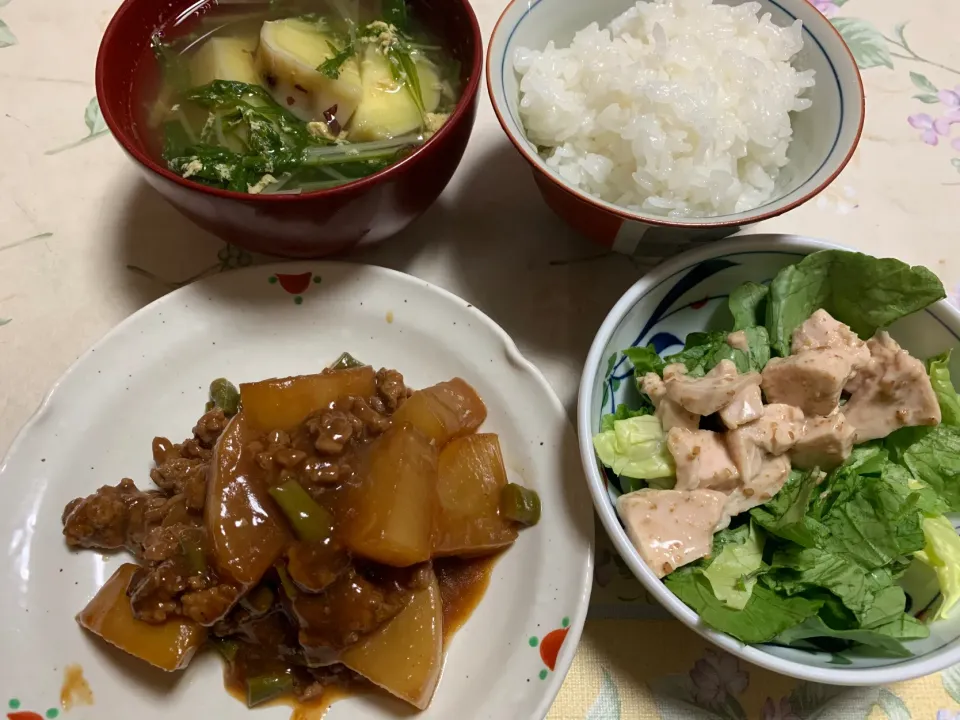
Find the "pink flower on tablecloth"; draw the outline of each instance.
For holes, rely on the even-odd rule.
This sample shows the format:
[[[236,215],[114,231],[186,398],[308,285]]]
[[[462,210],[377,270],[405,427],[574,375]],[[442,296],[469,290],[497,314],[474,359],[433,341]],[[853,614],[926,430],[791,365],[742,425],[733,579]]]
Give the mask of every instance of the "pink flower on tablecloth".
[[[937,711],[936,720],[960,720],[960,712],[955,711],[951,710],[941,709]]]
[[[960,309],[960,286],[956,286],[946,294],[949,296],[947,298],[949,302],[959,309]]]
[[[780,699],[778,704],[772,698],[768,697],[761,709],[762,716],[762,720],[802,720],[802,718],[793,711],[787,696]]]
[[[922,131],[920,137],[927,145],[936,146],[939,141],[938,134],[944,134],[938,132],[934,118],[925,112],[908,116],[908,123],[913,127]]]
[[[704,657],[695,663],[689,674],[694,686],[695,699],[700,706],[708,707],[723,703],[728,695],[739,695],[746,689],[749,679],[747,673],[741,670],[737,659],[725,653],[720,653],[712,649],[707,649]]]
[[[813,6],[822,13],[825,17],[830,18],[835,17],[839,12],[839,6],[830,0],[809,0]]]
[[[942,117],[935,120],[933,126],[938,135],[947,136],[950,134],[950,127],[954,124],[960,123],[960,108],[947,113]]]
[[[942,89],[937,92],[937,96],[940,102],[951,108],[960,108],[960,85],[959,85],[952,89]]]

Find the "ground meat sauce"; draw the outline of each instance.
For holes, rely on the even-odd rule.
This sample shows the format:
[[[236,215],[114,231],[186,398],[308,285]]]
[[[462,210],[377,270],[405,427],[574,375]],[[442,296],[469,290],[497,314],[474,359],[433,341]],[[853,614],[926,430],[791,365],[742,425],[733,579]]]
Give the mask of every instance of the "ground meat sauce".
[[[270,676],[286,678],[286,694],[304,703],[366,685],[365,679],[335,661],[338,652],[395,617],[429,575],[429,564],[398,569],[351,557],[335,536],[322,543],[291,540],[278,563],[247,593],[219,576],[205,559],[211,547],[203,519],[214,446],[231,419],[216,407],[199,418],[191,436],[178,445],[161,436],[152,441],[154,468],[149,475],[157,489],[139,490],[130,478],[68,503],[63,514],[63,533],[69,546],[111,551],[123,548],[134,554],[140,565],[126,589],[135,619],[149,623],[161,623],[182,616],[209,628],[209,641],[222,651],[227,661],[226,683],[234,692],[251,694],[248,678]],[[376,394],[370,397],[344,396],[306,417],[295,429],[245,435],[243,453],[267,488],[295,481],[320,505],[336,515],[343,485],[355,476],[367,445],[391,427],[391,416],[411,394],[398,371],[382,369],[376,375]],[[442,597],[445,641],[465,621],[487,588],[493,557],[474,559],[445,558],[434,563]]]

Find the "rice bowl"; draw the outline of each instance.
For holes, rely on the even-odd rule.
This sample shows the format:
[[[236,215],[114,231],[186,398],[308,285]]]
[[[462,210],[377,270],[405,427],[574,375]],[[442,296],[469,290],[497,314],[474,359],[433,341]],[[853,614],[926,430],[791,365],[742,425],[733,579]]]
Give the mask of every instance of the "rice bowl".
[[[520,111],[520,79],[514,64],[518,47],[542,50],[552,41],[558,47],[568,47],[577,33],[595,21],[601,29],[635,5],[637,0],[594,0],[588,4],[575,0],[512,0],[502,12],[488,43],[486,69],[487,88],[495,113],[509,141],[530,166],[538,190],[549,208],[575,231],[605,248],[640,257],[662,257],[661,247],[679,248],[688,240],[695,242],[713,239],[800,206],[825,189],[852,159],[861,135],[865,109],[862,82],[852,55],[836,28],[807,0],[757,0],[762,14],[770,13],[772,23],[782,28],[801,20],[803,47],[790,62],[799,71],[814,70],[816,83],[802,95],[812,106],[791,116],[792,140],[787,151],[788,163],[779,171],[772,198],[753,210],[704,217],[672,215],[618,205],[575,186],[550,165],[524,129]],[[740,5],[736,0],[715,0],[715,4]]]
[[[569,47],[560,49],[551,40],[542,52],[518,46],[511,61],[519,77],[519,115],[529,140],[537,145],[548,166],[574,188],[626,209],[674,217],[709,217],[753,210],[774,198],[780,169],[788,164],[787,151],[792,139],[791,114],[808,109],[812,103],[803,93],[814,85],[814,69],[798,70],[790,61],[803,49],[802,23],[799,19],[782,28],[754,2],[731,7],[706,0],[656,0],[637,3],[601,29],[595,21],[576,33]]]

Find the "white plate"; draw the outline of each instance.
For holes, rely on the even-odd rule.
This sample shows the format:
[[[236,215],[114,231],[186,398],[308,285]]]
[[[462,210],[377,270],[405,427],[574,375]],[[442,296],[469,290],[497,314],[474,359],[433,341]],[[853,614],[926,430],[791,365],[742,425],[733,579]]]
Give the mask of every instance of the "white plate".
[[[60,381],[14,443],[0,470],[5,506],[0,517],[0,584],[0,704],[0,711],[35,711],[39,719],[55,717],[66,665],[80,664],[95,696],[95,705],[73,709],[70,719],[246,718],[250,712],[223,690],[220,662],[208,652],[177,676],[154,672],[81,631],[73,618],[127,555],[104,557],[92,551],[69,553],[61,535],[61,513],[67,501],[128,476],[147,486],[153,436],[186,437],[203,408],[209,381],[223,375],[237,382],[318,371],[345,350],[377,366],[398,368],[413,388],[460,376],[475,386],[490,411],[483,429],[499,433],[508,470],[515,479],[539,491],[544,506],[541,524],[525,532],[496,565],[486,597],[450,644],[441,682],[430,708],[417,717],[502,720],[545,717],[572,660],[586,615],[592,576],[593,513],[577,457],[576,439],[561,403],[540,373],[520,353],[504,331],[467,302],[418,279],[378,267],[332,263],[295,263],[226,273],[173,292],[123,322],[76,362]],[[411,713],[397,700],[372,695],[337,701],[326,717],[330,720],[406,717]],[[541,657],[542,639],[553,631],[567,632],[552,672]],[[254,711],[257,718],[287,718],[289,708],[275,707]]]

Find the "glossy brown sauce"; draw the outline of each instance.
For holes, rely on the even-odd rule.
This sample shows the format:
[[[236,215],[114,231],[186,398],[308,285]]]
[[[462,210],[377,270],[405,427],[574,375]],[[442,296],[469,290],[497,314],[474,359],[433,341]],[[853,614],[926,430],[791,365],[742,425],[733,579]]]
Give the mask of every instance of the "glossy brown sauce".
[[[492,570],[503,552],[489,556],[471,559],[455,558],[434,559],[433,564],[440,588],[443,613],[443,633],[445,651],[455,634],[466,622],[482,599],[489,585]],[[320,720],[332,704],[338,700],[356,695],[380,691],[364,680],[357,680],[347,686],[331,685],[324,688],[322,696],[307,702],[298,702],[288,695],[263,705],[268,706],[275,705],[292,707],[291,720]],[[238,672],[231,672],[229,665],[224,663],[224,683],[228,692],[240,702],[246,704],[245,677]]]
[[[491,572],[501,553],[490,556],[473,559],[449,558],[434,560],[434,569],[440,586],[443,611],[443,624],[444,646],[448,645],[452,637],[468,619],[481,600],[489,585]]]
[[[332,686],[325,688],[322,696],[306,702],[298,701],[291,696],[287,695],[262,704],[257,708],[280,707],[288,707],[291,711],[290,720],[322,720],[331,706],[339,700],[369,692],[375,691],[368,683],[365,687],[358,686],[350,689],[336,686]],[[237,684],[231,677],[225,663],[224,680],[224,686],[229,694],[246,708],[246,693],[242,684]]]
[[[64,670],[64,679],[60,693],[60,705],[66,713],[76,706],[87,705],[94,705],[94,695],[87,681],[84,676],[82,667],[77,664],[70,664]]]

